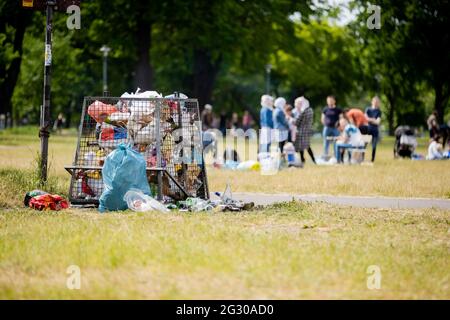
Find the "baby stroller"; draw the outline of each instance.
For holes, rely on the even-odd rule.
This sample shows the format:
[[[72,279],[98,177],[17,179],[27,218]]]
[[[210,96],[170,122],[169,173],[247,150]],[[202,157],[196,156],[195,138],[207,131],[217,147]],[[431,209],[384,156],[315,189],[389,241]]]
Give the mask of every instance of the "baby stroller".
[[[413,129],[408,126],[398,126],[394,133],[395,134],[394,157],[396,158],[400,157],[405,158],[411,158],[417,146],[417,140]]]

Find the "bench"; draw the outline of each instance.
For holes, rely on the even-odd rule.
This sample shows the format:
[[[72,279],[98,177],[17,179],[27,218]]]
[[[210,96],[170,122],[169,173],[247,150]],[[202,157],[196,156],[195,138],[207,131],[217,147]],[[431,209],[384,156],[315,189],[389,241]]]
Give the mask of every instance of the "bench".
[[[355,147],[349,148],[347,149],[349,156],[350,163],[357,163],[359,164],[363,162],[367,145],[372,141],[372,136],[370,135],[362,135],[362,138],[364,142],[364,146],[360,147]]]

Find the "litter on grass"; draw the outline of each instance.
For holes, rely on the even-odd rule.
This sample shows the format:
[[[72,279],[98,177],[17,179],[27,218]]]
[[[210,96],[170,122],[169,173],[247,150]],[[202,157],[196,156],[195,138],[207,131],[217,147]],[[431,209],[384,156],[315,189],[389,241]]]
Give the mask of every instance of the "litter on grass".
[[[66,199],[59,195],[54,194],[50,194],[44,191],[40,190],[34,190],[29,192],[25,195],[24,204],[26,206],[40,211],[47,210],[58,211],[64,209],[69,208],[69,203]]]

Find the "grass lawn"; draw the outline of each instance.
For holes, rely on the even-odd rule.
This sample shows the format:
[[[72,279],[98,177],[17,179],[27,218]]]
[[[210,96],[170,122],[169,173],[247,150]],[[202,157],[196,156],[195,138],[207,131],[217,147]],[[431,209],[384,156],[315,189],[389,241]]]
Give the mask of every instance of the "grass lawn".
[[[341,207],[322,204],[285,203],[242,213],[149,213],[141,214],[131,212],[99,214],[94,210],[71,209],[61,212],[38,212],[23,208],[21,204],[25,192],[35,187],[34,158],[39,146],[37,130],[24,129],[14,132],[0,132],[0,299],[23,298],[154,298],[158,299],[233,298],[329,298],[333,299],[350,298],[388,299],[425,298],[450,299],[450,211],[433,209],[421,210],[390,210]],[[380,148],[377,163],[373,166],[316,167],[309,165],[303,170],[287,170],[275,176],[263,177],[256,173],[239,173],[209,169],[210,190],[223,190],[225,182],[230,181],[234,191],[383,195],[448,198],[450,194],[450,162],[406,161],[392,161],[391,141],[386,138]],[[50,138],[52,159],[51,179],[47,190],[67,194],[69,176],[62,167],[72,161],[76,140],[72,134]],[[81,271],[81,290],[69,290],[66,286],[69,265],[78,265]],[[381,286],[379,290],[368,290],[368,267],[374,265],[381,269]],[[419,152],[424,153],[423,140]]]
[[[215,169],[208,165],[208,183],[211,191],[222,191],[227,182],[231,183],[233,191],[240,192],[285,193],[304,194],[311,193],[318,194],[384,196],[415,197],[450,198],[450,161],[417,161],[393,159],[393,138],[385,137],[379,146],[375,165],[371,166],[364,165],[314,166],[307,156],[306,168],[284,170],[273,176],[264,176],[257,172],[239,172]],[[39,149],[38,128],[26,128],[5,132],[0,132],[0,168],[31,169],[35,167],[36,159]],[[74,132],[66,132],[61,136],[51,135],[49,147],[51,174],[58,182],[65,193],[68,189],[69,176],[63,167],[72,163],[76,145],[76,137]],[[418,153],[426,155],[427,139],[419,139]],[[314,140],[313,148],[317,156],[321,155],[322,148],[320,140]],[[242,158],[245,154],[245,149],[243,145],[239,145],[237,149]],[[256,144],[250,144],[250,154],[256,154]],[[207,161],[211,161],[211,157],[207,156]]]

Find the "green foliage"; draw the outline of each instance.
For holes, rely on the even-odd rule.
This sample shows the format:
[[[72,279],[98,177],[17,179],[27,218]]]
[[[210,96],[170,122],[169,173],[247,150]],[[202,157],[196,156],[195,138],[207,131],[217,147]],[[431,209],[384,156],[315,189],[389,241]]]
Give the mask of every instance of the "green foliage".
[[[365,10],[369,4],[368,0],[352,1],[353,7],[359,10],[358,18],[351,27],[359,44],[360,52],[360,65],[363,71],[365,88],[372,92],[383,93],[388,103],[387,110],[391,130],[398,124],[422,125],[427,113],[436,108],[443,119],[450,95],[448,88],[450,81],[450,46],[448,30],[449,22],[448,15],[442,13],[450,11],[449,1],[423,1],[419,0],[406,2],[376,1],[369,2],[381,6],[381,28],[372,30],[366,28],[366,21],[369,15]],[[430,90],[434,96],[434,103],[429,100]]]
[[[66,27],[67,14],[55,13],[52,82],[52,118],[62,111],[73,125],[77,124],[83,96],[102,94],[102,53],[98,50],[105,44],[112,48],[109,58],[109,88],[112,95],[133,91],[139,83],[138,75],[146,77],[151,88],[167,94],[177,90],[198,98],[202,103],[209,102],[218,107],[214,110],[243,112],[245,108],[257,116],[259,98],[265,87],[265,65],[270,62],[273,66],[271,78],[273,93],[284,96],[291,101],[302,93],[309,98],[313,107],[321,107],[327,94],[336,94],[340,106],[364,107],[371,95],[380,94],[383,100],[383,110],[391,127],[401,123],[421,125],[427,113],[438,107],[444,115],[449,102],[449,54],[448,15],[435,13],[445,12],[449,1],[394,3],[383,0],[374,2],[382,7],[382,29],[370,30],[366,27],[368,1],[354,0],[350,5],[358,10],[357,20],[349,26],[339,26],[333,22],[340,10],[323,2],[276,0],[245,1],[225,0],[170,0],[133,3],[125,0],[99,0],[82,2],[81,30],[69,31]],[[20,75],[12,99],[16,122],[26,115],[32,122],[37,122],[42,101],[44,14],[36,12],[25,34]],[[24,11],[16,3],[0,0],[0,86],[8,79],[1,70],[7,70],[12,61],[22,53],[13,46],[18,14]]]
[[[72,46],[72,38],[75,31],[70,31],[66,28],[65,21],[66,16],[59,16],[54,23],[53,42],[52,69],[52,77],[51,81],[52,89],[52,102],[51,109],[53,118],[56,118],[57,114],[61,112],[65,114],[74,113],[76,106],[81,110],[80,105],[82,100],[83,92],[89,88],[86,84],[90,84],[86,72],[86,66],[81,59],[82,49],[78,48]],[[20,76],[13,96],[14,114],[16,119],[21,119],[26,116],[30,122],[36,123],[39,119],[40,107],[42,105],[44,45],[42,37],[38,37],[34,34],[40,34],[45,30],[44,17],[41,13],[34,15],[34,22],[30,32],[26,33],[24,40],[24,49],[23,58]]]
[[[329,93],[337,96],[340,105],[346,105],[346,98],[354,89],[359,75],[354,63],[356,55],[352,51],[356,44],[345,28],[331,25],[324,21],[314,21],[309,24],[296,24],[295,39],[273,54],[272,60],[275,67],[275,76],[280,84],[278,88],[279,93],[289,95],[293,98],[300,95],[306,95],[311,101],[313,106],[324,104],[325,98]]]

